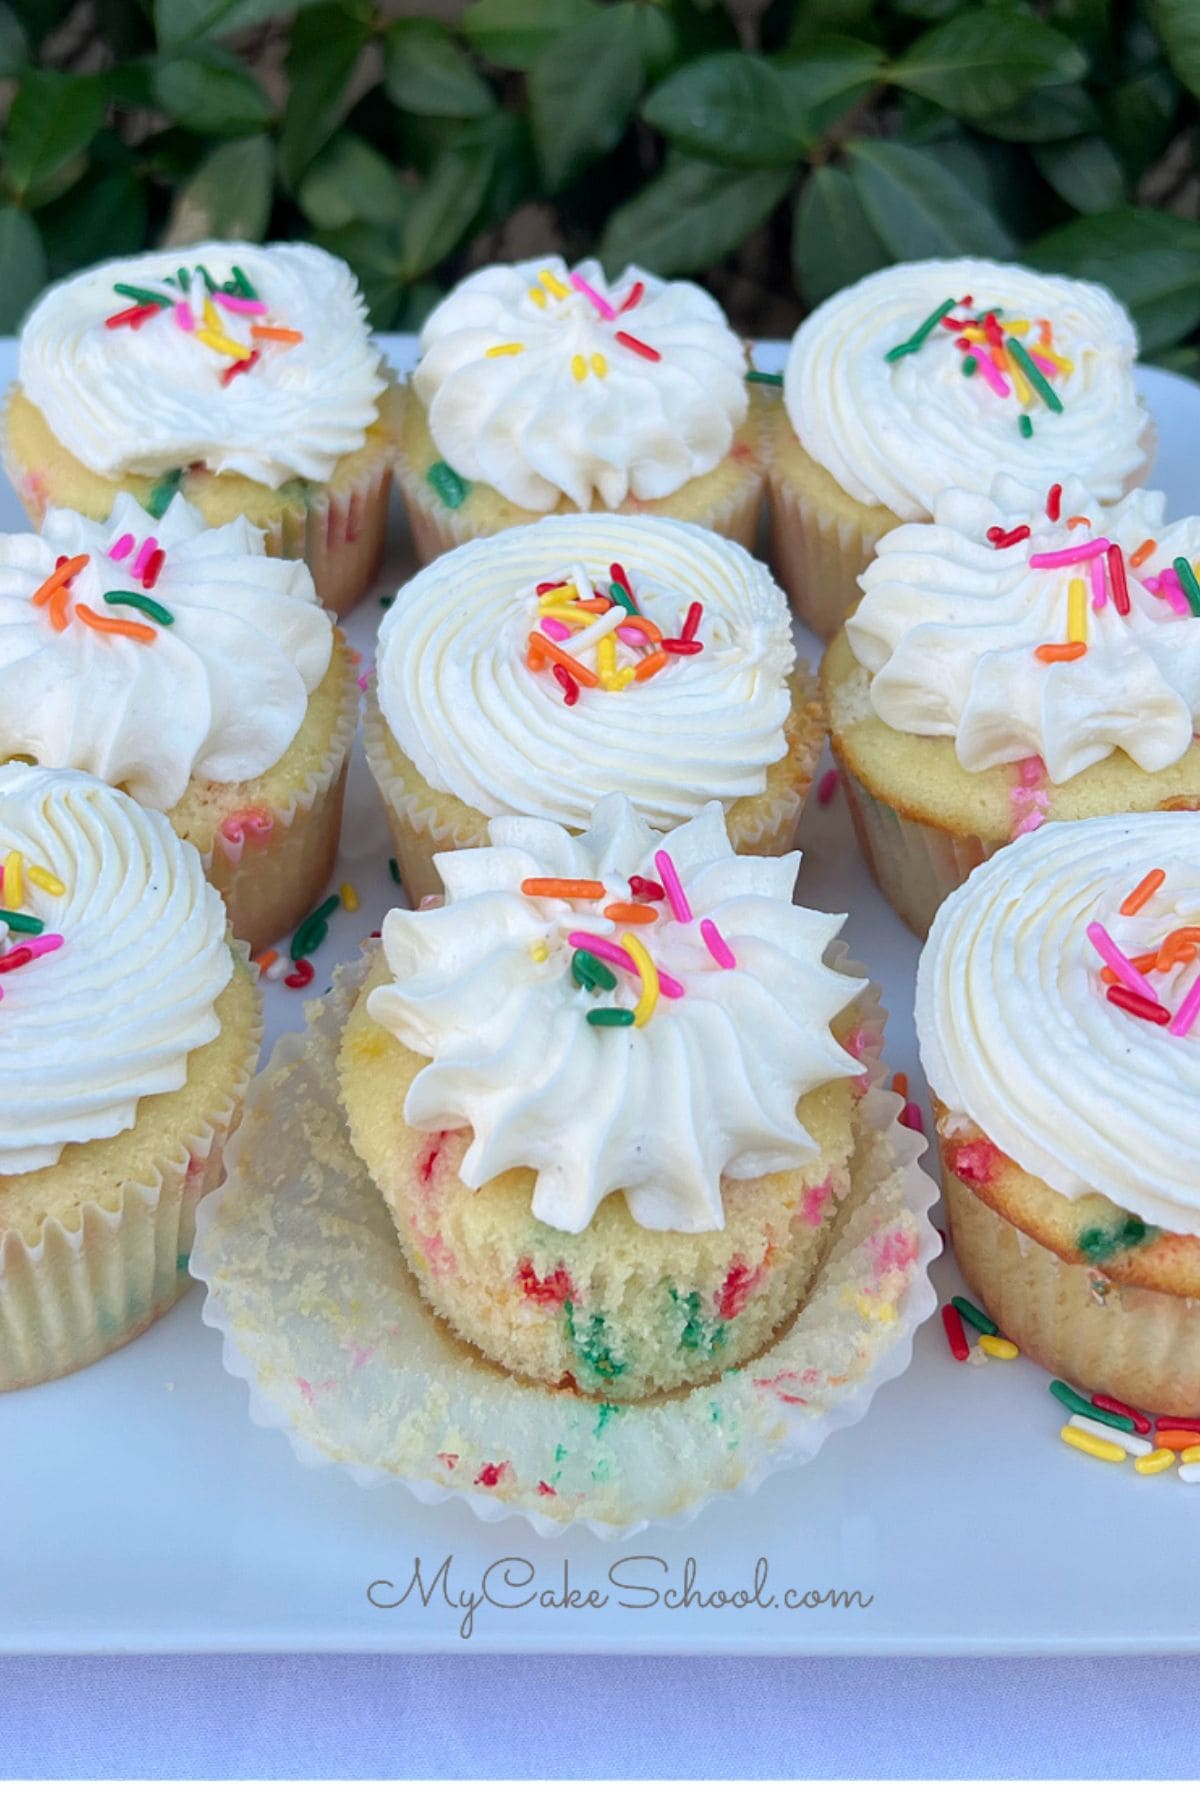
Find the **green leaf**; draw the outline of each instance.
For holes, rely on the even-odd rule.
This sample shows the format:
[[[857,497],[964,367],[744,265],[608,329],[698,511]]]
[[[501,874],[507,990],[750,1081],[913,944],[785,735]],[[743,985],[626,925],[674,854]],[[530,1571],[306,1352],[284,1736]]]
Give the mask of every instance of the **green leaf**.
[[[405,280],[412,281],[442,261],[468,233],[484,203],[492,177],[495,156],[489,145],[443,152],[412,199],[401,232],[401,262]]]
[[[335,230],[359,221],[382,226],[398,222],[409,200],[409,193],[390,162],[365,140],[349,132],[341,132],[317,156],[301,184],[297,200],[311,223],[322,230]]]
[[[0,208],[0,332],[10,333],[18,328],[27,309],[44,285],[47,273],[45,254],[37,226],[28,214],[16,208]]]
[[[264,91],[238,58],[211,48],[200,54],[175,58],[160,64],[154,71],[154,95],[160,107],[175,121],[204,136],[244,136],[269,124],[273,111]]]
[[[23,29],[17,16],[7,4],[0,4],[0,79],[17,74],[25,65],[29,54]]]
[[[261,134],[225,142],[207,156],[175,195],[164,240],[169,245],[187,245],[209,238],[260,241],[266,231],[272,207],[274,168],[274,146],[269,136]]]
[[[94,76],[76,76],[50,70],[34,70],[23,76],[10,111],[7,132],[7,175],[9,187],[20,197],[49,181],[84,150],[103,125],[104,107],[102,87]]]
[[[1087,59],[1075,43],[1028,13],[1001,7],[975,7],[920,36],[890,69],[895,83],[939,104],[954,115],[975,120],[1013,106],[1037,88],[1079,80],[1087,70]]]
[[[517,70],[529,70],[544,51],[596,12],[593,0],[475,0],[464,15],[461,27],[464,35],[478,52],[498,67]]]
[[[1183,339],[1200,324],[1200,224],[1149,208],[1130,207],[1072,222],[1038,240],[1024,252],[1027,260],[1035,267],[1104,283],[1125,303],[1135,317],[1143,350],[1152,355]]]
[[[535,144],[545,181],[552,192],[559,190],[588,164],[609,153],[621,140],[639,95],[644,77],[629,0],[597,12],[555,42],[539,56],[529,76],[529,102]]]
[[[880,36],[875,0],[802,0],[795,6],[788,36],[789,46],[794,49],[802,48],[832,32],[845,32],[863,38]]]
[[[297,12],[314,0],[154,0],[154,16],[157,39],[162,48],[172,49],[206,39],[228,36],[286,14]]]
[[[777,65],[787,84],[787,104],[802,112],[814,134],[822,134],[869,93],[880,77],[885,54],[878,46],[852,37],[829,35],[812,41],[799,52],[792,51]]]
[[[447,28],[430,20],[402,19],[390,26],[386,35],[384,86],[390,98],[399,106],[421,115],[467,118],[479,116],[493,109],[496,103],[492,90],[479,74]]]
[[[976,122],[978,129],[994,137],[1013,142],[1042,142],[1059,140],[1096,130],[1100,120],[1090,93],[1080,83],[1068,83],[1035,90],[1014,106],[992,114]]]
[[[1109,144],[1097,134],[1038,146],[1032,152],[1035,164],[1046,181],[1063,200],[1077,212],[1087,215],[1108,211],[1121,206],[1127,198],[1126,179],[1121,163]]]
[[[642,108],[643,117],[681,149],[695,156],[747,168],[781,167],[796,164],[816,137],[802,111],[790,104],[787,78],[776,66],[759,57],[738,51],[704,58],[675,72],[647,98]]]
[[[1180,87],[1166,68],[1161,66],[1146,69],[1108,91],[1101,101],[1105,136],[1126,167],[1136,177],[1150,167],[1165,150],[1175,132],[1182,94]]]
[[[108,171],[94,167],[68,196],[41,210],[38,216],[52,276],[57,277],[102,259],[136,252],[146,243],[146,185],[130,167]]]
[[[851,177],[842,169],[826,164],[814,170],[799,192],[794,217],[792,247],[793,269],[808,305],[815,306],[833,293],[892,261],[891,252],[872,226]]]
[[[1092,57],[1099,54],[1107,45],[1112,25],[1112,11],[1111,0],[1052,0],[1046,22],[1074,37]]]
[[[1195,0],[1149,0],[1149,18],[1165,48],[1170,65],[1179,79],[1195,96],[1200,97],[1200,9]]]
[[[338,4],[325,4],[300,14],[293,25],[286,66],[289,82],[289,92],[279,144],[280,177],[293,192],[315,155],[330,138],[348,107],[347,87],[370,36],[370,15],[356,5],[351,11]]]
[[[673,152],[661,173],[610,216],[598,252],[609,273],[616,274],[633,262],[663,276],[689,274],[712,266],[758,228],[784,197],[792,178],[789,170],[738,171]]]
[[[1000,257],[1011,256],[1015,247],[1012,238],[997,216],[939,161],[935,152],[915,149],[896,142],[861,140],[849,145],[854,183],[864,209],[876,232],[898,260],[975,254]]]

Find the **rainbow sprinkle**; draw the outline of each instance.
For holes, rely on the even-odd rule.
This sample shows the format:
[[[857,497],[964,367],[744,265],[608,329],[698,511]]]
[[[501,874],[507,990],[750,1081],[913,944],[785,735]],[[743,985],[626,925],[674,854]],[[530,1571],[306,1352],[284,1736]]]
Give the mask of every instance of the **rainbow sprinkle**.
[[[884,352],[884,360],[891,364],[918,353],[931,341],[945,342],[937,328],[943,327],[961,356],[960,371],[968,377],[978,375],[999,400],[1016,399],[1018,432],[1026,440],[1035,433],[1030,409],[1037,400],[1051,413],[1062,413],[1064,402],[1051,384],[1055,378],[1072,373],[1074,365],[1054,348],[1052,324],[1046,320],[1037,321],[1038,335],[1035,343],[1024,342],[1035,322],[1027,319],[1007,319],[1001,324],[1004,308],[995,306],[970,311],[973,299],[968,295],[959,300],[945,299],[914,329],[910,336]],[[956,306],[964,316],[954,316]]]

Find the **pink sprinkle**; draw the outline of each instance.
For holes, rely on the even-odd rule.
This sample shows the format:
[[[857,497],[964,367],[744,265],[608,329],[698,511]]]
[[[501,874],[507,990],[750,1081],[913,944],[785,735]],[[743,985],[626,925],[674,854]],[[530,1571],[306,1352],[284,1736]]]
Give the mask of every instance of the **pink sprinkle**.
[[[152,536],[148,536],[143,542],[138,552],[132,567],[131,573],[133,577],[139,578],[143,575],[150,560],[158,548],[157,540]]]
[[[1152,1001],[1158,1001],[1157,993],[1149,982],[1122,953],[1098,921],[1094,921],[1086,927],[1086,935],[1107,964],[1131,990]]]
[[[637,968],[632,958],[621,947],[593,934],[581,931],[569,934],[568,941],[571,947],[584,950],[630,973],[637,973]],[[658,973],[661,994],[669,998],[682,998],[685,992],[684,986],[660,967]]]
[[[127,532],[121,535],[108,552],[111,561],[120,562],[127,556],[134,547],[136,541],[133,534]]]
[[[1173,608],[1176,614],[1187,617],[1191,617],[1191,609],[1183,592],[1174,568],[1166,568],[1158,575],[1145,578],[1143,585]]]
[[[736,958],[713,920],[706,918],[700,922],[700,932],[706,946],[716,962],[724,969],[736,969]]]
[[[1035,366],[1044,374],[1052,378],[1056,377],[1058,373],[1056,365],[1038,351],[1030,349],[1028,353]]]
[[[832,1193],[832,1176],[827,1176],[822,1183],[803,1189],[801,1215],[803,1222],[812,1227],[818,1227],[823,1223],[825,1207]]]
[[[641,642],[651,642],[650,634],[641,626],[631,619],[628,624],[618,627],[615,633],[621,641],[631,645],[635,645]]]
[[[1198,977],[1179,1006],[1169,1027],[1170,1034],[1177,1037],[1183,1037],[1187,1035],[1200,1012],[1200,977]]]
[[[675,866],[668,852],[661,849],[655,853],[654,860],[669,903],[677,921],[681,923],[690,922],[694,917],[687,900]]]
[[[265,302],[230,294],[223,291],[219,291],[213,296],[216,302],[232,312],[247,315],[264,315],[269,310]]]
[[[1029,567],[1034,568],[1054,568],[1070,566],[1103,555],[1109,547],[1109,539],[1097,538],[1083,545],[1070,547],[1058,551],[1033,554],[1029,560]]]
[[[899,1114],[899,1122],[908,1129],[922,1133],[924,1128],[922,1111],[919,1105],[913,1101],[909,1101]]]
[[[979,371],[984,377],[995,393],[1001,397],[1007,397],[1011,391],[1010,385],[991,357],[980,346],[976,358]]]
[[[1105,606],[1108,597],[1106,580],[1107,564],[1105,557],[1098,556],[1091,559],[1089,572],[1091,581],[1093,610],[1098,612]]]
[[[616,310],[577,272],[572,272],[570,276],[571,285],[591,302],[605,320],[612,321],[617,317]]]
[[[821,778],[817,791],[817,801],[819,806],[824,807],[828,806],[832,801],[839,785],[840,775],[838,769],[829,769]]]
[[[357,678],[357,684],[360,691],[365,692],[368,686],[374,669],[369,669],[359,674]]]
[[[56,933],[48,933],[40,936],[21,940],[21,947],[29,952],[36,958],[50,953],[61,948],[64,942],[63,935]]]
[[[567,640],[571,635],[569,627],[561,621],[548,617],[543,617],[539,622],[539,629],[552,639],[559,642]]]
[[[174,304],[174,315],[177,325],[184,331],[189,333],[195,331],[195,319],[187,300],[181,299]]]

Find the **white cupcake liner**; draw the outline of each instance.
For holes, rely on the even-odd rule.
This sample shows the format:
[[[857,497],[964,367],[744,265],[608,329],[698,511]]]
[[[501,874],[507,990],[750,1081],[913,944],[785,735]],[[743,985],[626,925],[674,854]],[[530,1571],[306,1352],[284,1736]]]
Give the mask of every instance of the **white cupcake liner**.
[[[253,1422],[285,1433],[299,1461],[308,1469],[337,1463],[362,1487],[396,1482],[425,1504],[460,1498],[483,1521],[525,1517],[540,1537],[580,1524],[605,1541],[627,1537],[654,1521],[687,1522],[718,1492],[752,1493],[772,1471],[810,1461],[833,1430],[859,1421],[879,1387],[909,1366],[915,1330],[936,1306],[927,1268],[942,1246],[927,1216],[938,1189],[917,1163],[926,1140],[897,1122],[899,1098],[877,1085],[883,1071],[876,1062],[861,1102],[861,1136],[852,1196],[807,1303],[783,1337],[744,1367],[682,1395],[616,1407],[527,1384],[486,1363],[436,1321],[422,1303],[403,1259],[385,1203],[351,1149],[338,1094],[335,1055],[365,964],[339,970],[329,997],[309,1010],[309,1032],[283,1038],[248,1096],[243,1123],[227,1150],[227,1181],[200,1209],[191,1269],[209,1286],[202,1316],[222,1337],[225,1368],[248,1384]],[[859,1055],[873,1063],[875,1036],[868,1027]]]

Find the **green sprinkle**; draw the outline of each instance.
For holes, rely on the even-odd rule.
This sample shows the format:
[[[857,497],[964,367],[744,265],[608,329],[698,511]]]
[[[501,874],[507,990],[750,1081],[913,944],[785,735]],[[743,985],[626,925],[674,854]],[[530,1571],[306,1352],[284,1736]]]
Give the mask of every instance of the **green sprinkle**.
[[[177,1255],[176,1260],[176,1268],[177,1272],[182,1273],[187,1272],[189,1265],[189,1256],[187,1252],[182,1252]]]
[[[592,1315],[581,1330],[576,1319],[573,1302],[569,1299],[564,1302],[563,1315],[568,1337],[584,1364],[603,1380],[615,1379],[624,1372],[626,1365],[618,1360],[606,1337],[605,1321],[602,1315]]]
[[[1057,413],[1062,413],[1063,409],[1062,401],[1033,361],[1025,347],[1016,337],[1009,335],[1006,339],[1006,346],[1025,374],[1031,385],[1051,410]]]
[[[171,502],[182,486],[185,471],[181,467],[166,473],[154,487],[147,502],[146,511],[155,519],[161,519]]]
[[[437,461],[430,466],[425,477],[444,504],[452,510],[461,507],[470,491],[470,484],[445,461]]]
[[[1193,616],[1200,616],[1200,584],[1192,567],[1184,556],[1180,556],[1173,560],[1172,566],[1181,586]]]
[[[954,1296],[952,1303],[961,1316],[980,1332],[987,1335],[999,1335],[999,1327],[984,1312],[963,1296]]]
[[[577,984],[590,992],[598,988],[609,992],[617,987],[617,977],[607,966],[591,953],[584,950],[577,950],[572,957],[571,974]]]
[[[610,598],[621,606],[632,616],[637,616],[638,610],[636,605],[628,591],[620,581],[612,580],[610,584]]]
[[[7,925],[13,931],[39,935],[45,929],[43,921],[31,915],[0,908],[0,921]],[[630,1014],[630,1022],[634,1015]]]
[[[1049,1391],[1060,1403],[1070,1411],[1130,1433],[1134,1432],[1134,1421],[1119,1414],[1110,1413],[1099,1407],[1060,1380],[1049,1383]]]
[[[217,284],[205,265],[197,265],[197,269],[206,288],[210,295],[217,293]]]
[[[190,281],[189,272],[186,267],[181,266],[176,271],[176,282],[180,289],[186,291],[190,285]]]
[[[379,596],[379,604],[381,608],[385,610],[391,607],[394,602],[396,596],[393,594],[383,594]]]
[[[631,1027],[634,1023],[634,1011],[624,1008],[597,1008],[589,1011],[586,1016],[588,1024],[601,1027]]]
[[[401,877],[396,857],[389,858],[388,866],[390,875],[393,882],[398,886],[402,885]]]
[[[755,370],[747,372],[746,378],[747,382],[778,387],[783,387],[784,378],[782,374],[769,373]]]
[[[685,1316],[679,1339],[681,1349],[700,1351],[711,1356],[720,1349],[725,1337],[725,1326],[704,1317],[702,1295],[696,1290],[684,1295],[672,1287],[671,1292],[672,1301],[683,1310]]]
[[[122,296],[129,298],[142,305],[154,305],[160,308],[166,308],[170,303],[167,298],[156,292],[124,283],[114,283],[115,291]]]
[[[619,1415],[621,1408],[616,1404],[605,1402],[600,1402],[598,1408],[597,1421],[593,1436],[600,1437],[611,1417]]]
[[[942,319],[951,312],[955,303],[952,297],[939,305],[917,329],[909,339],[886,352],[885,361],[893,362],[919,349],[929,335]]]
[[[233,265],[231,270],[235,291],[244,298],[251,300],[258,300],[258,294],[242,269],[238,265]]]
[[[341,905],[340,896],[332,895],[327,899],[297,927],[290,944],[289,953],[294,962],[306,957],[324,941],[328,931],[327,920]]]
[[[1086,1228],[1076,1238],[1076,1248],[1090,1263],[1102,1263],[1124,1251],[1135,1247],[1157,1234],[1140,1219],[1131,1214],[1125,1214],[1115,1227],[1094,1226]]]
[[[966,376],[970,376],[976,373],[978,366],[977,358],[973,355],[968,355],[964,359],[961,365],[961,372]]]
[[[104,601],[111,606],[127,606],[135,608],[162,625],[167,626],[174,624],[174,615],[159,603],[142,594],[130,591],[115,590],[104,593]]]
[[[1033,426],[1030,418],[1027,414],[1023,413],[1019,415],[1019,426],[1020,432],[1023,438],[1028,439],[1032,437],[1033,433]]]

